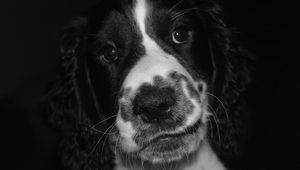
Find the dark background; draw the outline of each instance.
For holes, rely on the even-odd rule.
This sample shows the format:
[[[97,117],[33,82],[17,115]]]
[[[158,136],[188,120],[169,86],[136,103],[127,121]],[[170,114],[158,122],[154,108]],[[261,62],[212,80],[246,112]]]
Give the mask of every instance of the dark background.
[[[41,118],[42,112],[39,103],[47,83],[55,78],[58,54],[58,34],[60,29],[70,18],[98,0],[40,0],[20,1],[12,0],[8,2],[0,2],[0,112],[0,152],[1,158],[0,169],[13,169],[52,170],[60,168],[58,153],[58,136],[44,124]],[[225,7],[228,18],[229,25],[234,27],[245,46],[256,55],[255,70],[253,74],[254,81],[247,91],[249,104],[251,110],[252,132],[246,145],[246,149],[241,163],[253,170],[294,169],[300,169],[299,139],[300,135],[299,107],[300,87],[298,69],[300,65],[296,58],[300,57],[298,53],[299,41],[295,34],[300,31],[296,27],[300,20],[297,15],[298,7],[295,2],[273,0],[224,0],[222,2]]]

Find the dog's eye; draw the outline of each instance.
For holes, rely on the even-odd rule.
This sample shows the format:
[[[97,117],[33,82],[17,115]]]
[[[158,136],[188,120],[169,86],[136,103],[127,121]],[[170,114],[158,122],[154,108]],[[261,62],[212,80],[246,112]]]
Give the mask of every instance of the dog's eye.
[[[118,59],[118,51],[116,47],[112,45],[110,45],[106,46],[103,50],[103,55],[101,57],[104,61],[108,63],[112,63]]]
[[[172,41],[177,44],[181,44],[185,43],[190,39],[191,35],[191,31],[188,31],[190,30],[183,28],[179,28],[181,29],[177,29],[172,32]]]

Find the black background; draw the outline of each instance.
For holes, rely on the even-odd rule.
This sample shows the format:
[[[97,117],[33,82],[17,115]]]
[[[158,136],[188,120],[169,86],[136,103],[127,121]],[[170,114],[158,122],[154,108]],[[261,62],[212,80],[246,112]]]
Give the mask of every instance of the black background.
[[[1,158],[0,169],[16,169],[47,170],[60,169],[58,154],[58,137],[53,131],[44,125],[41,118],[42,113],[39,102],[45,89],[45,85],[55,77],[58,55],[58,33],[62,26],[73,16],[98,0],[40,0],[20,1],[12,0],[6,3],[0,2],[0,112],[0,150]],[[249,169],[258,170],[285,169],[300,169],[299,152],[300,122],[298,118],[300,103],[299,81],[300,77],[297,71],[300,65],[296,58],[300,57],[298,53],[299,39],[296,33],[300,31],[296,27],[300,20],[298,14],[298,5],[294,2],[274,0],[222,0],[223,5],[228,16],[229,25],[239,32],[239,36],[245,46],[256,55],[255,70],[253,74],[254,81],[247,91],[252,123],[252,132],[248,141],[242,163]]]

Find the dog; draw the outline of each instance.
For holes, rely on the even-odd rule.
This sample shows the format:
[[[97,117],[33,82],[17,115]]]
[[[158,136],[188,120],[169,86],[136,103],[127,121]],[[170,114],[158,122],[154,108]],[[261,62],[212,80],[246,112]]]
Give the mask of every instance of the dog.
[[[190,170],[223,170],[230,169],[237,157],[240,149],[238,144],[244,133],[241,121],[244,110],[243,93],[250,80],[250,73],[248,64],[251,57],[248,52],[236,43],[233,33],[223,21],[221,7],[212,0],[103,0],[88,11],[84,16],[74,19],[64,32],[61,48],[60,75],[53,88],[49,106],[49,122],[61,132],[63,140],[62,163],[67,169],[87,169],[142,170],[161,169]]]

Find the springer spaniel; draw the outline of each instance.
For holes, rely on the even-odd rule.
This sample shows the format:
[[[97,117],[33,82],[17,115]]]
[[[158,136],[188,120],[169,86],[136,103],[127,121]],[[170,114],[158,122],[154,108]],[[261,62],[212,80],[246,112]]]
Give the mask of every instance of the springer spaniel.
[[[250,58],[247,52],[235,43],[231,32],[223,22],[221,16],[221,9],[213,0],[102,0],[83,17],[76,18],[70,26],[66,28],[62,41],[61,74],[54,88],[50,104],[50,122],[63,133],[62,160],[64,166],[69,169],[90,169],[141,170],[163,169],[186,170],[228,170],[238,155],[239,148],[238,144],[243,135],[241,119],[243,112],[243,100],[241,95],[250,79],[247,63]]]

